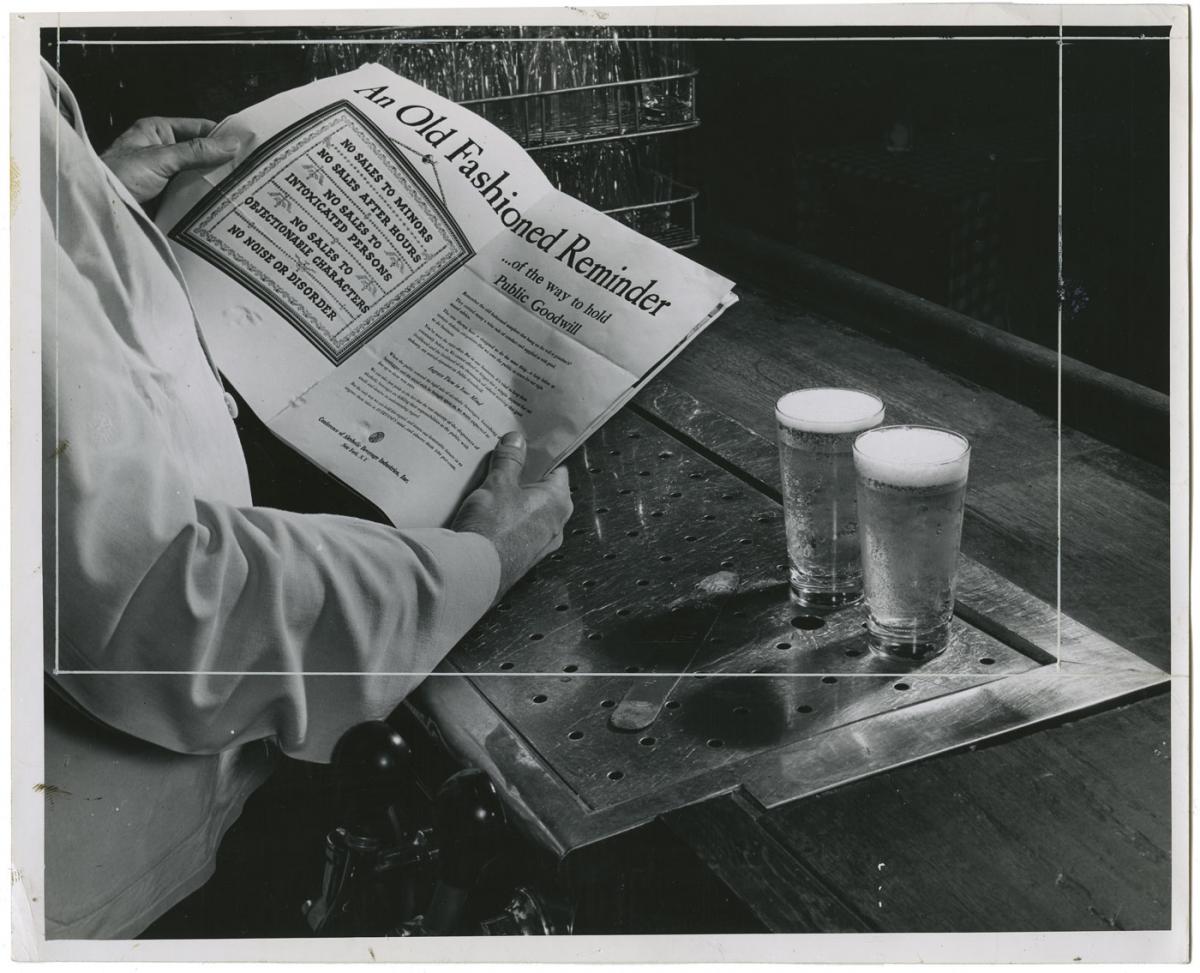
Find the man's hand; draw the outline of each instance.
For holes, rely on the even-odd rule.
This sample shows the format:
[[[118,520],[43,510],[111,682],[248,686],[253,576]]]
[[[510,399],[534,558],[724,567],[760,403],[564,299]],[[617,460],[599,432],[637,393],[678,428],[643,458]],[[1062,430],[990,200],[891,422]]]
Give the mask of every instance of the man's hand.
[[[172,176],[184,170],[214,166],[233,159],[238,147],[237,139],[232,137],[207,138],[216,124],[206,119],[152,117],[141,119],[115,140],[101,158],[139,203],[145,203],[159,196]]]
[[[493,542],[500,556],[501,572],[500,595],[504,592],[544,556],[560,546],[563,526],[573,510],[566,470],[560,467],[538,483],[522,486],[519,479],[527,457],[524,437],[517,431],[505,435],[493,453],[489,473],[482,485],[466,498],[452,522],[452,530],[479,533]]]

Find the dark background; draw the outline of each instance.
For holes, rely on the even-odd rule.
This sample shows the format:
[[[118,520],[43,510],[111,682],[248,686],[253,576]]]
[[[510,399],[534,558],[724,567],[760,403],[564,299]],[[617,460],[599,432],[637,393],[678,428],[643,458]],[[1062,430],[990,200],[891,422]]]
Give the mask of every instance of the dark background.
[[[1058,47],[1054,41],[980,41],[697,44],[702,123],[695,180],[702,185],[708,218],[742,225],[1052,348],[1057,336]],[[1168,81],[1166,44],[1159,41],[1074,41],[1063,48],[1063,353],[1168,392]],[[909,151],[888,151],[888,137],[898,123],[909,132]]]
[[[695,28],[689,34],[729,40],[692,42],[687,50],[698,69],[698,130],[670,137],[677,176],[701,190],[697,221],[700,235],[711,240],[728,227],[746,228],[1053,348],[1058,341],[1058,45],[1045,28],[1028,28],[1029,38],[992,40],[984,29],[942,29],[943,34],[975,34],[971,40],[813,40],[786,39],[777,28],[769,40],[737,39],[734,31]],[[1169,340],[1168,51],[1164,38],[1070,39],[1062,48],[1063,353],[1164,392],[1168,391]],[[60,39],[100,42],[62,45],[47,31],[43,51],[75,89],[94,144],[101,149],[135,119],[148,114],[222,116],[315,77],[311,49],[298,45],[123,46],[102,41],[140,38],[213,39],[234,36],[217,30],[104,30],[64,32]],[[241,31],[239,38],[402,36],[402,30],[307,29]],[[622,28],[617,34],[646,36],[641,28]],[[881,32],[855,27],[856,36]]]

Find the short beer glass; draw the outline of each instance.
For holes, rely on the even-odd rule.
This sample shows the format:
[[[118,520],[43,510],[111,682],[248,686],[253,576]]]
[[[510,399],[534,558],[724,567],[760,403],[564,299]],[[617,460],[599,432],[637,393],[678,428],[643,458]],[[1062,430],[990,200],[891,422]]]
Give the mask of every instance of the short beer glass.
[[[856,439],[853,450],[858,479],[858,501],[869,646],[875,654],[894,659],[918,662],[939,655],[947,646],[954,607],[956,572],[971,445],[962,435],[946,430],[920,426],[885,426],[866,432]]]
[[[883,422],[884,406],[880,398],[862,391],[832,388],[814,388],[790,392],[777,400],[776,414],[790,582],[794,599],[807,608],[832,609],[858,602],[862,596],[855,473],[851,448],[857,435]]]

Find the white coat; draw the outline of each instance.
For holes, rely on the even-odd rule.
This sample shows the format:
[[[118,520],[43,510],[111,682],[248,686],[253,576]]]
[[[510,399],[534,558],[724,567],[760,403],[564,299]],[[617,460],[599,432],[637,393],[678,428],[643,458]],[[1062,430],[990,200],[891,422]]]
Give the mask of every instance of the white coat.
[[[481,536],[434,528],[402,530],[350,518],[296,514],[252,505],[244,459],[219,381],[200,339],[189,298],[166,241],[90,147],[71,93],[47,65],[41,88],[42,274],[44,463],[45,669],[49,688],[70,702],[46,709],[46,933],[49,938],[128,937],[136,934],[210,876],[217,844],[248,795],[269,773],[268,740],[294,757],[325,762],[340,734],[358,721],[386,716],[491,605],[500,581],[496,548]]]

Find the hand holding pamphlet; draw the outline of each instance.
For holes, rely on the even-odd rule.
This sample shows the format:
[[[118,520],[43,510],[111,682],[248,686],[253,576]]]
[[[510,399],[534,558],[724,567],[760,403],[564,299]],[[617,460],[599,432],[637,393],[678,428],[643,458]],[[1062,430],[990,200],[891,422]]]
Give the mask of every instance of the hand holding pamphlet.
[[[222,122],[214,134],[236,137],[242,145],[233,161],[206,173],[180,175],[166,192],[156,220],[170,236],[207,342],[221,370],[275,434],[379,506],[397,526],[444,524],[476,482],[499,436],[516,428],[530,443],[526,476],[538,479],[561,461],[736,299],[731,282],[554,189],[522,148],[485,120],[376,64],[272,97]]]

